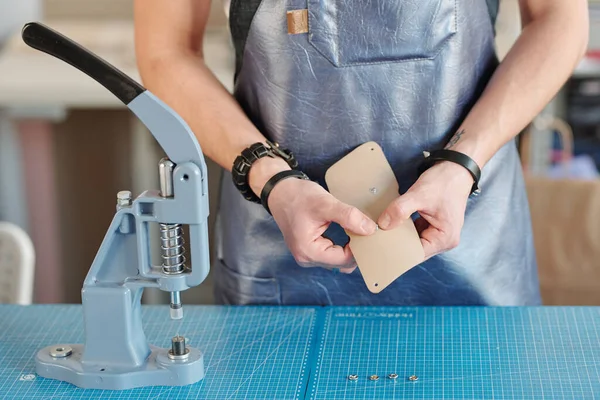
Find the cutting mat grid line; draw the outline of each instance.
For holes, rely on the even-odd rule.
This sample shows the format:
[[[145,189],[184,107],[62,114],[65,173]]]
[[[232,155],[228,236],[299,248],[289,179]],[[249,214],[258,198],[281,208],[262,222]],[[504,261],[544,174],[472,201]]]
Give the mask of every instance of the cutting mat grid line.
[[[303,398],[308,378],[308,361],[313,340],[316,310],[308,307],[289,308],[271,307],[227,307],[193,306],[186,307],[186,315],[183,322],[169,320],[167,307],[159,306],[143,307],[143,317],[145,330],[149,343],[168,348],[172,336],[178,333],[187,337],[192,345],[203,350],[206,375],[204,380],[196,384],[183,387],[155,387],[118,391],[86,390],[67,384],[35,376],[34,356],[38,349],[51,344],[82,343],[83,333],[81,306],[53,305],[29,307],[0,306],[0,399],[11,399],[219,399],[269,398],[286,399]]]
[[[329,309],[325,321],[320,352],[315,369],[318,376],[311,380],[309,394],[311,399],[524,399],[600,399],[600,308],[588,307],[479,308],[475,307],[387,308],[339,307]],[[357,374],[360,378],[354,382],[347,379],[348,374]],[[399,374],[396,380],[386,378],[389,373]],[[369,381],[368,376],[379,375],[379,381]],[[419,379],[413,382],[407,378],[415,374]]]

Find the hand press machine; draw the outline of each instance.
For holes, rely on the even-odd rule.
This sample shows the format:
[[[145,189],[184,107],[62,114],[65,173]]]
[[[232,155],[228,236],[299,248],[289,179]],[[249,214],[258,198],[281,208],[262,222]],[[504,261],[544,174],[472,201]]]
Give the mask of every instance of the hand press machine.
[[[141,300],[144,287],[154,287],[170,293],[170,317],[175,320],[184,317],[179,292],[201,284],[209,272],[209,253],[207,219],[209,214],[206,164],[198,141],[184,120],[159,99],[139,84],[106,62],[59,33],[39,23],[28,23],[22,29],[22,38],[27,45],[62,60],[85,73],[109,90],[131,110],[151,132],[168,157],[159,161],[160,191],[146,191],[133,200],[130,192],[124,191],[117,195],[116,213],[83,284],[82,292],[85,338],[84,344],[57,344],[39,350],[36,356],[36,369],[39,376],[69,382],[82,388],[117,389],[162,385],[179,386],[194,383],[204,378],[203,354],[198,350],[187,346],[185,338],[178,335],[171,339],[171,349],[159,348],[148,344],[142,326]],[[149,223],[158,223],[160,227],[162,266],[152,266],[150,254]],[[187,266],[182,231],[183,224],[189,227],[192,266]]]

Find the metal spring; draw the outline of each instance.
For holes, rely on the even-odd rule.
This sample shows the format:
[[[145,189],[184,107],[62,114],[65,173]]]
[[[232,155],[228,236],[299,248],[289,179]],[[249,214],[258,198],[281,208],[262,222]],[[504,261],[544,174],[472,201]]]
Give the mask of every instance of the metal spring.
[[[181,224],[160,224],[161,248],[162,268],[165,273],[180,273],[185,269],[185,265],[186,260],[183,233]]]

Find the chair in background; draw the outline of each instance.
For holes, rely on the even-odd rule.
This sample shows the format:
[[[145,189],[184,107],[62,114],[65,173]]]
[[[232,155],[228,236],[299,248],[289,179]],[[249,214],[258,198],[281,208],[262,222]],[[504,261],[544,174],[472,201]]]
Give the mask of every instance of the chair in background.
[[[32,303],[35,260],[35,253],[33,244],[28,234],[19,227],[11,223],[4,222],[0,222],[0,303],[5,303],[25,305]]]

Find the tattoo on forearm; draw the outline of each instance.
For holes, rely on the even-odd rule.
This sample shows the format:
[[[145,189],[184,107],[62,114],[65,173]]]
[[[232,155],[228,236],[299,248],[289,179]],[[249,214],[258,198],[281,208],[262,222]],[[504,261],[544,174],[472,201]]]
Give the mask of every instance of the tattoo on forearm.
[[[465,130],[463,129],[453,135],[453,136],[445,147],[447,149],[448,149],[455,145],[459,140],[465,132]]]

